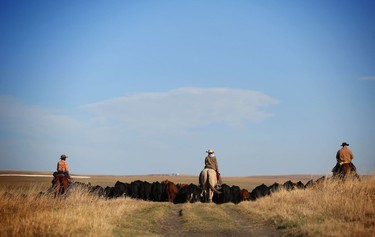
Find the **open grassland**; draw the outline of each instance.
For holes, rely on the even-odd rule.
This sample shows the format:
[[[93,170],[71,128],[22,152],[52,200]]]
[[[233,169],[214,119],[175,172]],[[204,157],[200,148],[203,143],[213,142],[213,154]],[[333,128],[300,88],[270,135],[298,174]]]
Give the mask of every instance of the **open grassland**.
[[[199,183],[198,176],[199,174],[195,175],[181,175],[177,176],[165,175],[132,175],[128,176],[102,175],[86,175],[90,178],[77,178],[73,180],[86,183],[89,182],[94,185],[99,185],[103,187],[112,186],[118,181],[129,183],[136,180],[140,180],[150,182],[169,180],[177,184],[191,184],[189,183],[197,184]],[[257,176],[235,177],[222,177],[224,183],[230,185],[237,185],[242,188],[250,190],[263,183],[268,186],[276,182],[283,183],[289,180],[296,182],[301,181],[304,183],[312,179],[317,179],[323,175],[280,175],[278,176]],[[14,187],[15,186],[27,187],[36,183],[42,185],[46,188],[51,187],[52,173],[54,172],[30,172],[0,171],[0,175],[11,174],[37,174],[50,175],[50,178],[42,177],[18,177],[14,176],[8,177],[0,177],[0,186],[9,184]],[[76,176],[80,177],[80,175]]]
[[[174,205],[166,202],[151,202],[122,198],[108,200],[90,194],[83,190],[76,189],[65,198],[57,199],[50,195],[38,195],[40,191],[46,191],[50,186],[50,179],[46,178],[10,177],[0,177],[0,236],[282,236],[286,235],[313,236],[375,236],[375,175],[364,178],[362,181],[334,182],[326,181],[316,187],[304,190],[289,191],[281,191],[253,202],[248,201],[237,204],[229,203],[220,205],[199,203]],[[117,180],[125,182],[136,180],[155,181],[168,179],[177,183],[198,183],[195,176],[128,176],[124,177],[100,176],[92,176],[90,180],[78,180],[82,182],[90,182],[94,184],[113,186]],[[226,182],[250,189],[262,183],[271,184],[275,182],[283,182],[294,178],[277,176],[269,178],[263,177],[255,177],[249,185],[250,177],[239,177],[225,178]],[[302,181],[301,177],[295,177]]]

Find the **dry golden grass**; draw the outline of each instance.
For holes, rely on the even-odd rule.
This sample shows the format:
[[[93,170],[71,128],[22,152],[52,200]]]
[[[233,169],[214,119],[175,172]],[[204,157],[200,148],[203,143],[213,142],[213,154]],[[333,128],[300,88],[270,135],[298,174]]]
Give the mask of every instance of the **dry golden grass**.
[[[328,180],[318,187],[304,190],[299,190],[290,192],[286,191],[275,193],[271,196],[260,199],[255,202],[244,202],[239,204],[238,207],[245,215],[256,217],[261,221],[267,221],[277,225],[281,229],[286,229],[296,234],[311,236],[375,236],[375,176],[371,176],[366,178],[362,181],[333,182]]]
[[[200,203],[175,205],[170,203],[149,202],[123,198],[108,200],[91,195],[85,191],[77,189],[65,198],[57,199],[47,195],[38,196],[39,191],[45,191],[49,180],[37,185],[28,182],[22,182],[23,178],[18,178],[18,185],[15,178],[11,178],[11,185],[6,185],[5,181],[10,179],[3,177],[0,183],[0,236],[187,236],[192,233],[203,236],[207,233],[218,236],[248,236],[251,231],[257,228],[257,223],[267,223],[267,228],[259,228],[257,232],[251,232],[256,236],[262,235],[267,237],[267,231],[271,230],[271,235],[290,233],[294,235],[319,236],[375,236],[375,176],[370,176],[359,182],[348,182],[344,183],[327,181],[317,188],[287,192],[281,191],[271,196],[259,199],[254,202],[243,202],[237,205],[230,203],[221,205]],[[238,183],[234,177],[231,182],[241,187],[245,179],[239,178]],[[186,182],[180,177],[182,183],[189,183],[190,179]],[[117,176],[110,185],[114,186]],[[279,228],[277,232],[272,232],[275,228]]]
[[[106,203],[93,196],[91,196],[84,192],[75,192],[66,199],[56,199],[51,196],[42,196],[38,197],[34,187],[29,190],[23,190],[23,194],[9,190],[9,195],[2,190],[0,200],[1,211],[0,224],[0,236],[75,236],[84,234],[88,236],[94,236],[96,232],[104,236],[113,228],[105,220],[108,216],[105,211]]]

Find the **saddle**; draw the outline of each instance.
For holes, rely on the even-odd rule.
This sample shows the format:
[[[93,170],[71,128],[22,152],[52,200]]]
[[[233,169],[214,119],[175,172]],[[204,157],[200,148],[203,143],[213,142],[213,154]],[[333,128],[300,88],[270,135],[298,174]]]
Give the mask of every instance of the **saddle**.
[[[53,175],[55,178],[61,178],[66,176],[64,174],[60,174],[56,172],[54,172]]]
[[[333,173],[337,173],[337,172],[341,171],[341,167],[346,164],[349,165],[349,166],[351,170],[351,171],[355,171],[356,173],[356,168],[354,164],[351,162],[338,162],[332,170]]]
[[[73,179],[70,179],[66,178],[65,174],[57,173],[59,172],[54,172],[53,175],[54,179],[53,177],[51,184],[52,182],[52,187],[53,187],[58,183],[56,182],[63,183],[64,178],[69,181],[68,182],[71,186],[73,183]]]

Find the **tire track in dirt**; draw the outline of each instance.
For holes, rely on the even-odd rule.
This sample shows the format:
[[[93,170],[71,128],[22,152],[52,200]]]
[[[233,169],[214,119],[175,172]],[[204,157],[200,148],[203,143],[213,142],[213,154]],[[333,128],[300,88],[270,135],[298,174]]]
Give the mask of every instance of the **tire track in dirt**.
[[[161,233],[162,231],[163,236],[185,236],[182,231],[183,229],[183,224],[184,222],[182,218],[183,213],[183,209],[177,205],[173,205],[169,210],[169,214],[165,221],[161,223],[160,227]]]
[[[274,228],[275,227],[264,225],[266,224],[258,223],[253,220],[249,220],[248,218],[243,216],[238,210],[236,210],[235,206],[230,206],[228,205],[223,208],[224,210],[239,227],[238,231],[232,236],[239,236],[239,237],[243,236],[252,237],[250,236],[259,237],[274,237],[285,236],[284,234]]]

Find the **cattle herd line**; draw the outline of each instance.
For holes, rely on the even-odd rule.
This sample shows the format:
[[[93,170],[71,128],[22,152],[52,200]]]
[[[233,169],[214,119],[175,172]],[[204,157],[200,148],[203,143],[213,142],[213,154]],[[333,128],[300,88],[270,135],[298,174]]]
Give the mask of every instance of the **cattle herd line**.
[[[113,187],[108,186],[104,188],[98,185],[92,186],[89,182],[89,184],[78,182],[74,183],[73,189],[78,188],[86,189],[91,193],[107,199],[111,199],[125,197],[147,201],[162,202],[171,202],[175,204],[184,203],[189,203],[202,202],[203,200],[201,195],[202,191],[198,185],[192,184],[176,184],[168,180],[160,182],[155,182],[151,183],[146,181],[137,180],[130,183],[126,183],[117,181]],[[256,187],[251,191],[243,189],[236,185],[230,186],[226,184],[222,184],[220,190],[219,188],[220,193],[214,193],[213,202],[217,204],[227,203],[231,202],[236,204],[245,201],[254,201],[259,198],[270,195],[283,189],[289,191],[300,189],[305,189],[311,187],[324,181],[325,177],[323,176],[315,181],[311,180],[304,184],[300,181],[295,183],[290,180],[282,184],[276,182],[269,186],[263,184]]]

